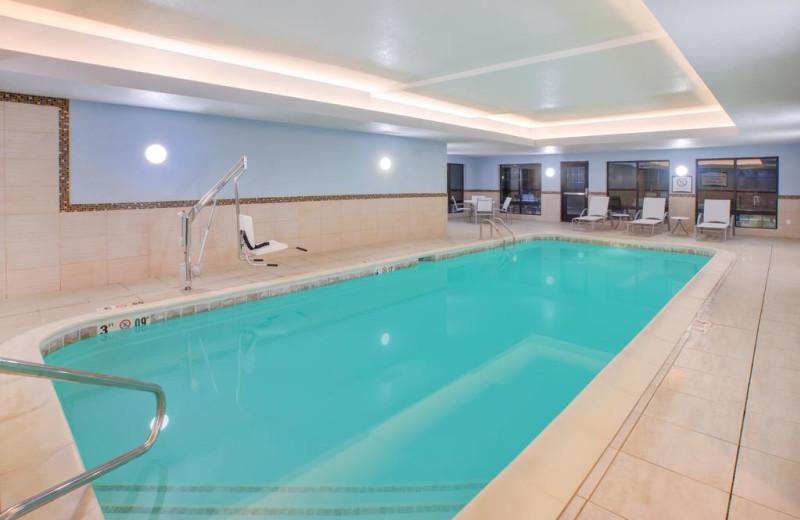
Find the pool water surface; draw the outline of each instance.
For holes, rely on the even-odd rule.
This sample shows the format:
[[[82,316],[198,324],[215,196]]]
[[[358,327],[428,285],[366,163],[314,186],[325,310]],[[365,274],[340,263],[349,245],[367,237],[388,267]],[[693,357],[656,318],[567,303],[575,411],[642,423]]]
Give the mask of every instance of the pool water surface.
[[[165,387],[169,421],[154,448],[141,458],[95,482],[95,491],[107,519],[360,517],[389,517],[450,519],[541,432],[602,369],[709,260],[704,256],[556,241],[537,241],[437,262],[148,325],[145,329],[114,332],[80,341],[47,356],[47,363],[154,382]],[[86,466],[93,466],[143,442],[155,409],[150,395],[57,382],[56,388]]]

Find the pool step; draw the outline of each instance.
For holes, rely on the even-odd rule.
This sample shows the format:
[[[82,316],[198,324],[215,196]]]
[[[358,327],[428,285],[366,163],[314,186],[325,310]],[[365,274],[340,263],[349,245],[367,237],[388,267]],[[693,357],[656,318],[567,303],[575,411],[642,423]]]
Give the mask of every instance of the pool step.
[[[329,517],[346,518],[397,517],[418,520],[439,520],[452,518],[486,483],[376,486],[261,486],[231,485],[217,486],[96,484],[95,491],[107,520],[154,520],[170,518],[180,519],[265,518],[276,520],[295,518],[320,518]]]

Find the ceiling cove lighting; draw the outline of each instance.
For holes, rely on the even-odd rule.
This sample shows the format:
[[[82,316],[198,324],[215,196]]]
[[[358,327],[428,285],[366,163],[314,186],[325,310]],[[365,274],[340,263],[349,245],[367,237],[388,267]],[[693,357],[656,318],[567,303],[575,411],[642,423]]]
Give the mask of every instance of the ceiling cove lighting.
[[[388,171],[391,169],[392,165],[392,160],[388,157],[385,156],[380,159],[379,164],[380,169],[384,171]]]
[[[545,170],[545,173],[547,177],[551,178],[555,175],[555,171],[554,168],[550,167]]]
[[[678,165],[675,170],[675,173],[679,176],[686,176],[688,172],[688,168],[684,165]]]
[[[167,151],[165,147],[159,144],[150,144],[145,150],[145,156],[148,162],[152,164],[159,164],[163,163],[166,159],[168,155]]]

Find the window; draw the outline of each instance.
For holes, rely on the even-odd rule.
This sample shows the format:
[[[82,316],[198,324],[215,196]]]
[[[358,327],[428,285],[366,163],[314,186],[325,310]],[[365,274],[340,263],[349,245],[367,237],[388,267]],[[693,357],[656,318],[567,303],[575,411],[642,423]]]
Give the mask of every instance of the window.
[[[609,199],[609,207],[612,211],[625,212],[635,212],[641,210],[644,197],[665,198],[668,205],[669,183],[669,161],[621,161],[621,162],[607,162],[607,187]]]
[[[500,180],[501,200],[501,205],[507,197],[512,197],[512,203],[510,210],[515,213],[531,215],[541,215],[541,164],[524,164],[520,165],[500,165]]]
[[[730,199],[732,211],[735,216],[735,225],[739,227],[773,229],[777,228],[778,177],[778,157],[767,158],[705,159],[697,160],[697,213],[702,212],[705,199]]]
[[[447,163],[448,196],[447,200],[448,212],[452,212],[452,200],[455,199],[456,203],[463,203],[464,193],[464,164]]]

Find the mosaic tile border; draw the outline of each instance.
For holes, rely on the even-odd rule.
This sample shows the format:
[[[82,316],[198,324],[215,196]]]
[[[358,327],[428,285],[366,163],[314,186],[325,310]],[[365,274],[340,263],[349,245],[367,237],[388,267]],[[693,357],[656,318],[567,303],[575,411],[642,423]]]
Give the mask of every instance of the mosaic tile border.
[[[240,198],[240,204],[254,204],[325,201],[379,199],[416,198],[426,198],[447,197],[447,193],[393,193],[389,194],[359,194],[291,196]],[[68,211],[78,212],[93,211],[171,208],[185,208],[194,205],[198,200],[184,200],[178,201],[129,202],[119,203],[81,204],[70,204]],[[217,205],[234,205],[234,199],[218,199]]]
[[[501,191],[498,189],[468,189],[466,188],[462,191],[467,192],[488,192],[492,193],[499,192]]]
[[[517,243],[523,243],[541,241],[554,241],[580,243],[635,249],[692,254],[711,258],[717,253],[713,250],[704,248],[685,246],[675,246],[625,241],[620,241],[558,235],[538,234],[540,235],[527,235],[517,238]],[[419,262],[435,262],[479,252],[502,248],[504,242],[497,240],[484,246],[443,252],[419,258]]]
[[[53,106],[59,108],[59,211],[64,212],[77,212],[171,208],[185,208],[193,205],[198,201],[192,200],[109,203],[87,204],[72,204],[70,196],[70,128],[69,99],[7,92],[0,91],[0,101],[46,106]],[[368,194],[322,195],[266,197],[243,198],[239,201],[243,204],[253,204],[350,200],[443,197],[447,197],[447,193],[394,193],[390,194]],[[219,199],[218,205],[233,205],[233,199]]]
[[[671,193],[670,192],[669,197],[684,198],[696,198],[696,194],[692,193]]]
[[[101,506],[102,512],[116,514],[183,515],[201,516],[214,515],[246,516],[251,517],[294,516],[367,516],[430,513],[449,512],[453,513],[461,510],[465,504],[460,503],[409,505],[330,507],[259,507],[237,506],[232,507],[176,506]]]
[[[95,317],[90,323],[69,329],[47,339],[40,345],[39,349],[43,357],[80,340],[97,336],[113,330],[138,329],[154,323],[176,318],[189,316],[253,301],[261,300],[291,293],[325,286],[416,266],[419,262],[416,258],[374,264],[342,272],[320,275],[315,277],[266,286],[227,295],[194,301],[182,305],[170,306],[154,310],[137,312],[134,305],[129,312],[116,313],[104,319]]]
[[[312,485],[308,486],[296,485],[184,485],[162,484],[94,484],[93,488],[97,491],[110,492],[175,492],[200,493],[212,492],[253,493],[257,492],[300,493],[370,493],[431,492],[482,489],[488,482],[458,482],[456,483],[434,484],[411,484],[377,485],[360,486],[356,485]]]
[[[800,195],[780,195],[779,194],[778,199],[789,200],[800,200]]]
[[[561,191],[541,191],[541,194],[544,195],[561,195]]]

